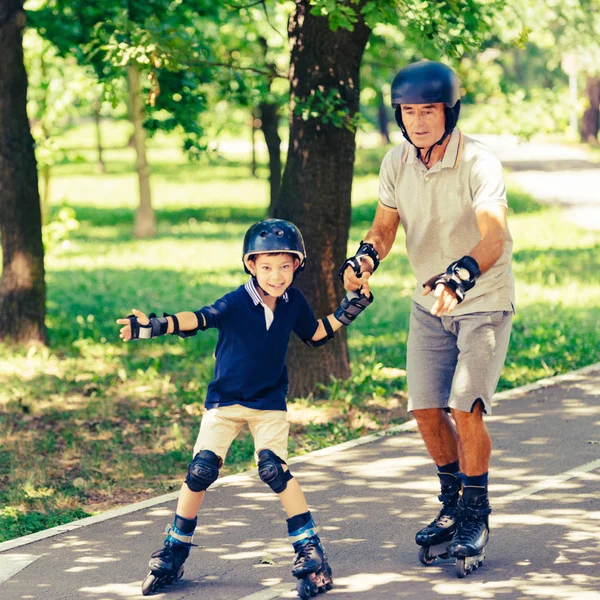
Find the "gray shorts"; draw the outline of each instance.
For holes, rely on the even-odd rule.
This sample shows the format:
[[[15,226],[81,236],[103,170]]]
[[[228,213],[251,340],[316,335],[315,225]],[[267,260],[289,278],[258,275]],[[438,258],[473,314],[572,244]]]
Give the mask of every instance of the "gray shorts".
[[[484,412],[489,415],[492,411],[491,400],[496,388],[503,366],[508,347],[512,322],[512,313],[508,311],[481,312],[456,316],[446,315],[440,318],[413,302],[410,320],[407,355],[408,410],[435,408],[448,408],[471,412],[479,398],[483,403]]]

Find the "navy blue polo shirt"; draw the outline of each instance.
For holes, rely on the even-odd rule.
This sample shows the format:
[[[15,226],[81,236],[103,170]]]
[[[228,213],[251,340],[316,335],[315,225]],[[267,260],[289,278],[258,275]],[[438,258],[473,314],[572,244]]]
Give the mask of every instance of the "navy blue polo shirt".
[[[208,328],[218,328],[219,334],[215,352],[216,360],[213,379],[209,384],[205,405],[206,409],[237,404],[259,410],[285,410],[289,379],[285,362],[289,341],[292,331],[303,341],[311,339],[318,327],[318,323],[307,301],[299,290],[292,287],[288,288],[286,295],[278,300],[271,325],[267,328],[263,305],[253,298],[245,286],[241,286],[210,305],[195,312],[201,324],[203,314]]]

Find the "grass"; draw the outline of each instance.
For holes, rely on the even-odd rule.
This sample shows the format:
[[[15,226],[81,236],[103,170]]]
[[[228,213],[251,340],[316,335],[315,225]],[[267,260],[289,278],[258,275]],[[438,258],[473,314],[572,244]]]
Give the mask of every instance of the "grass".
[[[137,196],[132,150],[118,148],[107,152],[108,173],[100,176],[91,162],[81,162],[54,169],[51,214],[56,218],[62,205],[74,209],[80,228],[51,240],[46,257],[50,348],[19,349],[0,344],[0,541],[52,526],[105,509],[178,489],[197,433],[206,387],[211,378],[216,334],[213,330],[186,341],[168,337],[145,344],[121,344],[114,321],[134,308],[173,311],[199,308],[246,280],[240,264],[240,245],[247,226],[264,216],[268,189],[263,166],[257,178],[250,177],[248,164],[237,154],[229,160],[215,156],[196,166],[182,162],[180,152],[163,140],[155,141],[150,152],[154,201],[160,230],[155,240],[133,240],[131,232]],[[506,389],[598,361],[600,300],[597,278],[600,235],[580,230],[564,221],[559,210],[538,204],[514,187],[510,187],[510,224],[515,242],[514,272],[517,278],[518,307],[509,354],[498,389]],[[314,397],[291,401],[291,453],[299,454],[365,434],[405,419],[405,348],[413,280],[404,249],[403,235],[399,235],[394,249],[373,280],[375,295],[386,300],[365,313],[351,329],[349,343],[354,372],[348,381],[334,381],[316,391]],[[385,150],[371,149],[358,151],[350,245],[354,247],[368,227],[376,208],[378,164]],[[251,466],[253,445],[247,431],[233,443],[224,472],[231,473]]]

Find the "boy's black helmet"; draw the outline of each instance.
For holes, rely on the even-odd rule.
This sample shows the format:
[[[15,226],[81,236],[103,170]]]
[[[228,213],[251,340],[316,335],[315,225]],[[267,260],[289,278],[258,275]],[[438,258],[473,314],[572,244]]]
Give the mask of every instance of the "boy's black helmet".
[[[400,104],[420,104],[441,103],[445,104],[446,122],[446,134],[451,133],[457,123],[460,111],[460,83],[458,77],[451,68],[439,62],[423,60],[409,65],[399,71],[392,82],[391,91],[391,103],[396,112],[396,121],[407,138],[406,132],[402,122]]]
[[[245,234],[243,246],[243,262],[246,273],[250,274],[247,264],[248,257],[254,254],[269,253],[289,253],[297,255],[300,260],[300,265],[297,272],[303,271],[306,260],[306,251],[302,236],[298,228],[291,222],[280,219],[267,219],[252,225]]]

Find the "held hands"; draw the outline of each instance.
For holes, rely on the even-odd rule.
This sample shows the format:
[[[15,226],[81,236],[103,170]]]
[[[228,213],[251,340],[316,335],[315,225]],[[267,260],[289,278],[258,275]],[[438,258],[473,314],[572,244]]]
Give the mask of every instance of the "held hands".
[[[140,327],[149,328],[150,321],[146,314],[136,309],[132,309],[132,314],[133,320],[130,316],[124,319],[119,319],[115,322],[124,326],[121,328],[119,336],[126,342],[132,339],[140,339],[139,331]],[[136,328],[136,323],[137,321],[137,331]],[[133,332],[132,329],[132,324],[133,326]]]

